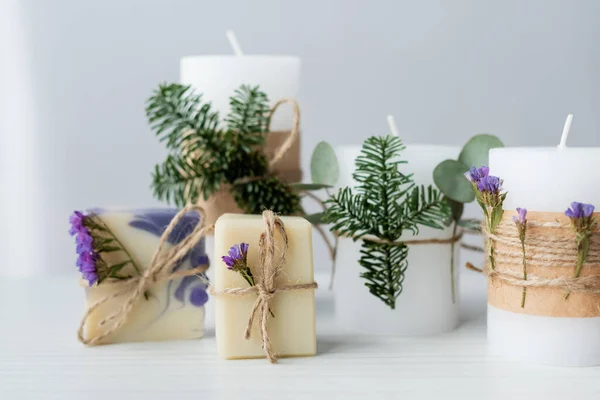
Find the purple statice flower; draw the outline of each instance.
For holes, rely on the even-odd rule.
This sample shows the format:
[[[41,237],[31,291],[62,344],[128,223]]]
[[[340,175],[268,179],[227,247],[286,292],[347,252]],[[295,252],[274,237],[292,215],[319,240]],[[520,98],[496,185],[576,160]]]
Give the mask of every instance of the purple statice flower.
[[[99,260],[99,254],[94,250],[93,243],[93,238],[88,227],[85,226],[85,215],[79,211],[75,211],[71,216],[69,220],[71,224],[71,228],[69,232],[71,236],[75,236],[76,250],[78,257],[76,264],[83,276],[88,282],[89,286],[91,286],[98,281],[97,263]]]
[[[238,270],[245,267],[247,262],[247,254],[249,246],[247,243],[239,243],[241,244],[232,246],[228,252],[228,255],[222,257],[223,262],[226,264],[229,270]]]
[[[472,183],[477,183],[487,176],[489,176],[489,167],[485,166],[483,166],[479,168],[473,167],[468,171],[465,173],[465,177]]]
[[[572,202],[571,207],[564,212],[566,216],[572,219],[578,219],[591,217],[594,212],[595,208],[592,204],[585,204],[577,202]]]
[[[97,252],[84,252],[84,253],[80,253],[77,261],[77,265],[84,278],[88,281],[89,286],[91,286],[98,281],[98,274],[96,266],[99,257]]]
[[[517,215],[513,216],[512,218],[515,223],[520,224],[525,224],[527,221],[527,209],[523,208],[517,208],[516,211],[517,211]]]
[[[84,214],[78,211],[74,211],[74,213],[70,216],[69,221],[71,225],[71,230],[70,228],[69,233],[72,237],[78,233],[82,230],[87,228],[84,227],[83,223],[85,216]]]
[[[495,176],[488,175],[481,178],[477,183],[477,188],[480,192],[484,193],[499,194],[502,189],[502,185],[503,181],[499,178]]]

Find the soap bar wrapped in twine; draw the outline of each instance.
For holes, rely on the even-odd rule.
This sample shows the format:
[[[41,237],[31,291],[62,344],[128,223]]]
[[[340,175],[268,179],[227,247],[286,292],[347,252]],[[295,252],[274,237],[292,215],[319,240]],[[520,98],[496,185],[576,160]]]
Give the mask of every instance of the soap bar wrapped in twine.
[[[256,271],[256,282],[254,286],[243,288],[233,288],[218,290],[211,288],[210,293],[215,296],[225,295],[230,296],[240,296],[256,292],[258,296],[254,303],[244,334],[244,339],[250,339],[252,327],[256,319],[258,319],[262,338],[263,346],[267,359],[272,363],[277,362],[277,357],[272,346],[268,330],[268,322],[270,306],[273,299],[278,292],[317,289],[317,282],[277,286],[277,279],[283,271],[285,265],[289,243],[283,222],[271,211],[263,211],[263,218],[265,225],[265,231],[261,234],[259,242],[259,259]],[[281,237],[283,245],[280,257],[275,258],[276,244],[275,235],[277,231]]]
[[[578,256],[577,238],[569,219],[560,213],[540,212],[532,212],[528,213],[527,232],[524,243],[524,254],[517,227],[506,211],[504,217],[493,234],[483,230],[489,245],[494,247],[495,268],[491,268],[489,260],[484,271],[489,277],[488,303],[496,307],[513,312],[554,317],[600,317],[600,228],[595,223],[589,236],[589,252],[578,277],[575,276]],[[524,287],[527,291],[527,302],[521,302]],[[523,274],[524,262],[527,273]]]
[[[99,344],[110,335],[120,329],[127,321],[136,303],[142,299],[147,289],[154,284],[188,276],[197,276],[206,271],[209,265],[200,265],[193,269],[173,271],[176,264],[192,250],[202,238],[214,231],[214,226],[206,226],[203,208],[193,205],[189,205],[182,209],[172,220],[160,238],[159,243],[149,266],[141,276],[134,276],[125,280],[108,279],[101,283],[103,287],[109,286],[114,288],[114,292],[93,303],[85,312],[78,330],[78,340],[87,345],[95,345]],[[99,331],[95,336],[87,337],[84,332],[91,314],[104,304],[118,297],[124,297],[122,306],[98,323],[101,327],[111,323],[104,331]],[[182,218],[189,212],[199,212],[200,220],[194,230],[177,245],[168,249],[164,249],[170,235]]]
[[[89,307],[82,319],[78,332],[79,341],[87,345],[96,345],[123,326],[127,321],[136,303],[142,299],[145,291],[156,283],[183,277],[201,274],[207,269],[208,265],[202,265],[190,270],[172,271],[174,266],[205,236],[214,231],[214,225],[206,226],[203,209],[195,205],[188,205],[175,216],[162,235],[150,265],[143,275],[123,280],[106,280],[102,286],[111,285],[115,287],[115,292],[104,297]],[[317,289],[317,282],[277,286],[277,279],[284,270],[289,244],[283,221],[271,211],[264,211],[265,232],[261,234],[259,242],[259,264],[256,271],[256,285],[244,288],[234,288],[217,291],[210,289],[210,293],[214,295],[240,296],[251,293],[257,293],[257,298],[252,309],[244,335],[245,340],[250,339],[252,326],[255,320],[259,321],[264,350],[269,361],[274,363],[278,360],[270,340],[268,329],[268,321],[271,302],[278,292]],[[110,327],[92,337],[86,337],[84,331],[91,314],[108,301],[121,296],[125,297],[122,306],[113,313],[99,322],[100,327],[112,323]],[[169,236],[182,217],[192,211],[199,212],[201,219],[191,234],[174,247],[166,250],[164,248]],[[276,258],[276,232],[280,234],[283,244],[280,257]]]

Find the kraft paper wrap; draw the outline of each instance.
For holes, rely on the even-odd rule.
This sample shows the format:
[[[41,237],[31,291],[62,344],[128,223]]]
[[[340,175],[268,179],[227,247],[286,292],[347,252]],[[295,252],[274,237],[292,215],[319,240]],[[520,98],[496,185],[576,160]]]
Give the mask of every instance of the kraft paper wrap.
[[[270,160],[269,167],[269,172],[277,176],[286,182],[300,182],[302,178],[302,173],[300,165],[300,133],[299,129],[300,117],[299,108],[296,102],[291,99],[281,99],[273,107],[270,112],[271,117],[282,104],[291,104],[294,112],[292,131],[272,131],[266,134],[265,152],[268,160]],[[244,213],[237,206],[228,186],[225,186],[212,196],[205,200],[201,195],[198,201],[197,205],[205,210],[207,226],[213,225],[220,216],[226,213]]]
[[[525,242],[528,280],[538,277],[543,278],[558,278],[573,279],[576,267],[577,247],[575,233],[570,225],[570,219],[561,213],[539,212],[529,212],[527,216],[528,222]],[[527,293],[525,307],[521,307],[523,288],[501,280],[492,274],[488,281],[488,303],[497,308],[517,313],[542,316],[582,318],[600,316],[600,293],[590,293],[574,291],[565,299],[566,290],[562,288],[527,286]],[[503,219],[496,232],[497,239],[487,239],[494,240],[496,273],[507,274],[523,278],[522,251],[517,228],[511,217],[517,214],[512,210],[505,210]],[[600,231],[597,223],[590,238],[590,249],[587,261],[582,268],[580,277],[600,276]],[[597,220],[600,215],[594,214]]]

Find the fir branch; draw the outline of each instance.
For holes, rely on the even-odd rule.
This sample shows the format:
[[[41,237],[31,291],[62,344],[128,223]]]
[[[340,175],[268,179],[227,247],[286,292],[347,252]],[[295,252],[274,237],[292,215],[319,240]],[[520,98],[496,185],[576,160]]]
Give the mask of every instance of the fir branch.
[[[363,240],[359,264],[365,269],[360,276],[365,279],[370,292],[393,309],[397,298],[401,294],[407,265],[408,247],[399,240],[406,229],[416,235],[420,226],[442,229],[450,213],[449,206],[440,193],[432,187],[415,187],[411,175],[401,174],[399,167],[407,162],[398,158],[404,147],[400,139],[393,136],[386,137],[372,137],[366,140],[360,154],[356,160],[356,171],[353,176],[358,183],[355,194],[350,188],[344,188],[326,202],[327,208],[324,217],[325,221],[333,224],[331,230],[341,235]]]
[[[292,215],[302,211],[299,195],[292,190],[289,186],[274,176],[269,178],[247,182],[234,185],[233,190],[234,198],[236,202],[245,213],[252,214],[260,214],[265,210],[271,210],[276,213],[284,215]]]
[[[268,163],[265,152],[256,148],[264,145],[269,113],[267,96],[256,87],[241,86],[230,100],[231,111],[225,120],[227,130],[218,129],[218,114],[187,86],[176,84],[160,85],[148,101],[146,112],[150,125],[169,150],[168,157],[154,168],[152,187],[155,197],[178,206],[197,202],[200,196],[207,199],[225,185],[231,185],[231,190],[238,206],[247,212],[259,213],[266,208],[282,214],[295,214],[301,210],[299,196],[277,178],[268,176]],[[246,181],[247,177],[258,179]]]
[[[266,94],[260,90],[258,86],[253,87],[246,85],[242,85],[234,94],[230,99],[231,110],[225,121],[227,122],[228,130],[241,136],[243,140],[242,145],[247,146],[246,152],[250,152],[250,147],[257,145],[263,145],[265,140],[265,134],[267,131],[268,117],[269,113],[268,98]]]
[[[197,147],[216,147],[215,138],[218,125],[218,113],[212,111],[210,104],[203,104],[201,96],[194,93],[190,86],[175,84],[161,84],[147,101],[146,116],[152,128],[161,141],[165,143],[168,149],[179,150],[183,147],[185,139],[195,139]]]

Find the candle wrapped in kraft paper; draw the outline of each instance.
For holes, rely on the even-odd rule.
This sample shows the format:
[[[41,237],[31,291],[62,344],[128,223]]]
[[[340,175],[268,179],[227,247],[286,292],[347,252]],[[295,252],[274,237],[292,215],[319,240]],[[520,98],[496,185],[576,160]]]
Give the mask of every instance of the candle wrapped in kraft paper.
[[[600,228],[597,224],[593,225],[590,241],[589,253],[578,277],[575,277],[578,255],[577,237],[569,218],[562,213],[548,212],[528,212],[524,251],[519,236],[517,225],[510,219],[516,212],[505,210],[503,219],[493,236],[488,234],[489,245],[493,245],[495,266],[493,270],[488,266],[488,303],[496,308],[516,313],[550,317],[583,318],[600,317]]]
[[[300,165],[300,113],[298,105],[294,99],[282,99],[277,102],[271,110],[270,114],[272,117],[279,107],[285,104],[290,104],[293,109],[293,128],[289,131],[271,131],[266,134],[265,152],[269,161],[269,174],[276,176],[287,182],[300,182],[302,179],[302,173]],[[223,187],[209,198],[205,199],[201,196],[196,204],[205,210],[208,225],[214,224],[221,215],[228,213],[244,214],[244,212],[238,207],[230,190],[232,188],[228,185]]]

